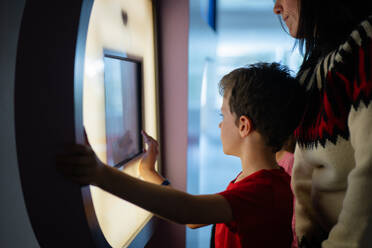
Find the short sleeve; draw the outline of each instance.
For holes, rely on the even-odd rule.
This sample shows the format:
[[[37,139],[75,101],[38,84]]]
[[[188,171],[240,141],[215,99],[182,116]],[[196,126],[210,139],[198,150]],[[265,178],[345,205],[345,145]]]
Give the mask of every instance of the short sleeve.
[[[275,169],[271,170],[262,170],[236,183],[231,183],[226,191],[220,193],[230,204],[234,220],[229,223],[225,223],[231,232],[238,234],[240,241],[244,247],[289,247],[293,238],[291,225],[292,219],[292,207],[293,199],[290,187],[290,176],[282,169]]]
[[[224,223],[229,227],[231,231],[235,231],[248,232],[252,229],[257,229],[261,226],[264,227],[269,220],[268,213],[274,204],[274,199],[272,186],[269,179],[262,175],[259,175],[247,180],[243,180],[234,184],[225,191],[220,193],[229,203],[232,211],[234,220],[230,223]]]
[[[229,203],[232,209],[234,218],[236,220],[240,220],[244,219],[253,218],[261,213],[263,208],[268,205],[272,205],[273,202],[271,190],[271,186],[267,184],[263,183],[258,183],[248,182],[243,184],[241,187],[236,187],[232,189],[219,193],[226,198]]]

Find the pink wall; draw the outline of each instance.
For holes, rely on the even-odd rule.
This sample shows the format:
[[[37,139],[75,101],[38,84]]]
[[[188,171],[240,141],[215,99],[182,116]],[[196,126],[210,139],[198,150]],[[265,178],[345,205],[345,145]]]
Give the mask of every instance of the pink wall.
[[[154,0],[157,11],[158,52],[159,60],[159,84],[160,112],[161,143],[162,161],[163,169],[162,173],[169,179],[173,187],[180,190],[186,191],[186,181],[187,165],[186,161],[187,151],[187,120],[188,64],[188,45],[189,23],[189,0]],[[153,238],[149,243],[147,247],[175,247],[180,248],[185,247],[185,226],[162,221]]]

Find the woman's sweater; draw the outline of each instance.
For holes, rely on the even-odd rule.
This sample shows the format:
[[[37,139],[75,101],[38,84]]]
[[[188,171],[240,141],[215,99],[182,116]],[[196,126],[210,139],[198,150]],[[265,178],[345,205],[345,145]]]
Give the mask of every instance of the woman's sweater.
[[[298,78],[308,91],[310,96],[310,102],[300,126],[294,134],[298,140],[292,177],[292,184],[296,199],[295,209],[296,217],[296,232],[300,240],[304,236],[310,240],[321,240],[326,239],[322,244],[323,248],[364,247],[372,247],[372,106],[371,102],[372,97],[372,15],[367,20],[363,21],[351,34],[346,42],[322,59],[315,67],[299,72]]]

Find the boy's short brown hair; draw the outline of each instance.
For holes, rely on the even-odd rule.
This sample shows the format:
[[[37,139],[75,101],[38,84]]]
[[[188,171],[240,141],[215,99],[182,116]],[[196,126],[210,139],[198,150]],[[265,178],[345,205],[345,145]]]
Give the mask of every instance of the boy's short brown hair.
[[[305,91],[298,81],[290,75],[288,68],[277,63],[257,63],[234,70],[223,77],[220,82],[220,94],[224,96],[230,96],[229,99],[230,112],[237,114],[237,124],[240,116],[245,116],[251,119],[253,126],[264,138],[268,146],[272,147],[274,152],[279,151],[285,142],[299,124],[305,107],[306,100]]]

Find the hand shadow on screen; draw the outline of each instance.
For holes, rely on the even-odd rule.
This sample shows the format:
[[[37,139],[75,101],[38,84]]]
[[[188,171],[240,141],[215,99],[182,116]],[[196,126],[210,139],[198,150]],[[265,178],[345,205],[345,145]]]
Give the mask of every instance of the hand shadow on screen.
[[[134,142],[129,131],[126,131],[124,135],[120,138],[114,147],[113,155],[113,159],[115,164],[127,159],[131,156],[135,155],[135,151]]]

